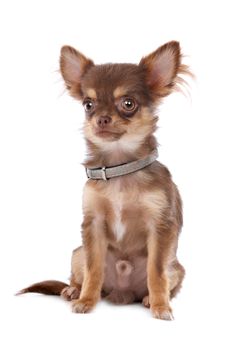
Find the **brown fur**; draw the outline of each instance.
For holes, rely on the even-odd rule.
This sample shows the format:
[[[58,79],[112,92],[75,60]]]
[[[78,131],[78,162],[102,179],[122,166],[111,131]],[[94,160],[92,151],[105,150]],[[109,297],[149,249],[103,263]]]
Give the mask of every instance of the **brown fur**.
[[[68,284],[59,281],[53,280],[48,280],[42,282],[36,283],[24,289],[23,289],[16,293],[16,295],[18,295],[26,293],[39,293],[51,295],[60,295],[62,290],[66,287],[68,287]]]
[[[60,294],[68,300],[72,300],[73,312],[87,312],[95,306],[102,294],[110,301],[121,304],[142,301],[145,306],[150,307],[154,317],[167,320],[172,318],[172,312],[169,301],[180,290],[185,271],[176,258],[178,238],[182,225],[182,205],[179,193],[167,168],[157,161],[137,172],[108,180],[88,180],[85,186],[83,196],[83,211],[84,217],[82,228],[83,246],[75,250],[72,257],[72,272],[70,285],[60,289]],[[84,163],[85,167],[98,168],[104,166],[113,166],[139,159],[157,151],[157,142],[153,134],[156,129],[157,117],[153,114],[162,98],[171,93],[182,80],[180,74],[188,73],[188,68],[181,63],[182,58],[179,43],[173,41],[164,45],[151,54],[142,59],[139,64],[113,64],[97,65],[73,48],[66,46],[61,49],[61,73],[72,96],[82,101],[87,111],[83,129],[88,151],[88,156]],[[128,98],[132,104],[132,110],[125,109],[125,102]]]

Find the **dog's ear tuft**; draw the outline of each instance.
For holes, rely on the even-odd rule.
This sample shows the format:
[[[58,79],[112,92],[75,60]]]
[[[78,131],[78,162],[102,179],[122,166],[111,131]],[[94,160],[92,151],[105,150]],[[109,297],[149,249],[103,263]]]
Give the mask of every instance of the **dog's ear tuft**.
[[[60,63],[60,70],[64,80],[66,84],[67,89],[70,90],[70,94],[77,98],[82,98],[81,87],[81,80],[83,76],[87,71],[90,68],[94,65],[93,61],[87,58],[81,53],[69,46],[64,46],[61,48]]]
[[[157,96],[163,97],[171,93],[175,87],[176,83],[180,80],[176,80],[178,73],[185,73],[184,68],[185,66],[181,64],[181,59],[182,57],[179,42],[175,41],[171,41],[158,48],[158,49],[147,56],[142,58],[139,65],[144,68],[146,76],[146,81],[148,86],[154,95]]]

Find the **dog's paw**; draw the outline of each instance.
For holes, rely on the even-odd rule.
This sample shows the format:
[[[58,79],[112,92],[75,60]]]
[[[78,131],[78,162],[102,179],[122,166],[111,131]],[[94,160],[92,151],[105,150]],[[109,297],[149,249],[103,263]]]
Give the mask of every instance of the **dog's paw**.
[[[147,307],[145,308],[150,308],[149,297],[148,295],[144,297],[142,301],[143,306]]]
[[[166,320],[171,321],[169,320],[174,320],[174,318],[172,312],[172,308],[171,310],[170,306],[164,305],[160,305],[162,306],[155,305],[157,306],[150,306],[150,307],[152,314],[153,317],[162,320]]]
[[[81,298],[83,299],[73,300],[72,303],[72,312],[77,313],[87,313],[91,311],[94,307],[96,305],[96,301],[91,299]]]
[[[67,286],[69,287],[66,287],[62,290],[61,295],[62,298],[68,301],[75,299],[78,299],[80,294],[80,290],[78,288],[74,287]]]

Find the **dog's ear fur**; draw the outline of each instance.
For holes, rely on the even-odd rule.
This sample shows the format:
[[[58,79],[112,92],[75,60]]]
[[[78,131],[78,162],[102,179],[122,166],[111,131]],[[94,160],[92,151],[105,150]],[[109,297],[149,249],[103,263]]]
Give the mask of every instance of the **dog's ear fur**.
[[[86,57],[81,53],[69,46],[64,46],[61,48],[60,63],[60,70],[63,78],[65,82],[67,88],[72,96],[81,99],[82,97],[81,84],[81,80],[84,75],[90,67],[94,66],[93,61]]]
[[[154,98],[167,96],[169,94],[176,88],[176,83],[182,83],[182,78],[178,77],[179,74],[183,74],[188,73],[188,69],[185,65],[181,64],[181,59],[182,57],[179,42],[175,41],[170,41],[159,48],[147,56],[142,58],[139,65],[144,68],[146,76],[146,82],[148,86],[151,91]]]

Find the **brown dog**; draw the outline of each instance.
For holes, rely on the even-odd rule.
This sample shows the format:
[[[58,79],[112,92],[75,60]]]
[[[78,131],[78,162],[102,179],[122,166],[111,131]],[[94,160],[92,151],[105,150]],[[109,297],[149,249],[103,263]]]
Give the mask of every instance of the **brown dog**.
[[[185,272],[176,257],[179,233],[182,225],[182,203],[176,186],[173,182],[168,169],[156,160],[157,152],[157,143],[153,134],[156,129],[157,117],[153,114],[162,98],[170,94],[184,80],[179,76],[188,72],[187,67],[181,63],[180,43],[173,41],[162,46],[154,52],[142,59],[139,64],[112,64],[96,65],[82,54],[69,46],[63,47],[61,51],[60,68],[67,88],[73,97],[82,101],[86,114],[84,133],[88,151],[88,157],[84,164],[89,178],[85,186],[83,196],[83,207],[84,219],[82,227],[83,246],[73,251],[72,264],[72,273],[69,286],[61,282],[55,281],[40,282],[18,293],[37,292],[61,295],[68,300],[72,300],[72,308],[74,312],[81,313],[88,312],[95,306],[101,295],[114,303],[125,304],[140,301],[151,310],[154,317],[167,320],[172,319],[172,312],[169,301],[180,289]]]

